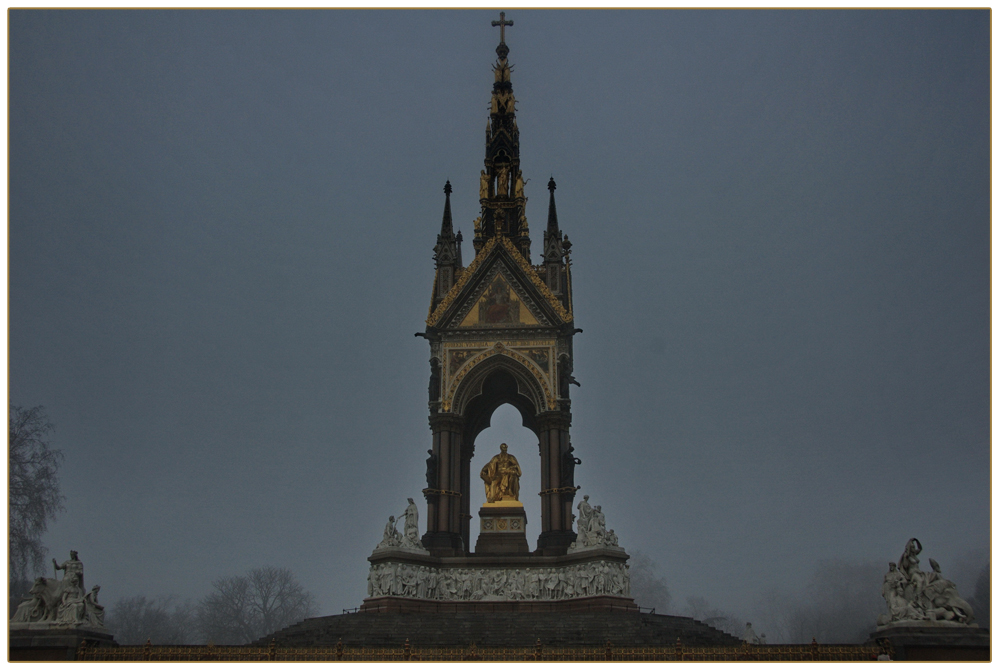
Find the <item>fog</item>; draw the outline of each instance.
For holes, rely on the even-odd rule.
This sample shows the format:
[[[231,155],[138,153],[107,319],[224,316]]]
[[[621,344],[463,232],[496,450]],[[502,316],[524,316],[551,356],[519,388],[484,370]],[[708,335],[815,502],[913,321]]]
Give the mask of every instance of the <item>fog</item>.
[[[743,617],[773,590],[804,595],[822,561],[894,562],[911,536],[949,573],[990,540],[990,13],[978,11],[517,11],[507,32],[534,256],[540,253],[549,175],[554,176],[560,226],[573,242],[575,352],[572,441],[582,462],[575,477],[627,548],[654,560],[679,610],[691,596]],[[11,11],[9,15],[9,391],[12,404],[45,407],[55,425],[66,508],[43,539],[60,562],[77,549],[105,604],[134,594],[200,599],[217,579],[268,564],[290,568],[328,615],[356,606],[365,597],[366,558],[410,496],[419,502],[423,532],[429,357],[424,331],[447,179],[453,184],[452,209],[469,263],[497,34],[488,11]],[[472,507],[484,498],[477,472],[505,441],[522,466],[529,544],[534,549],[539,528],[537,443],[507,405],[476,441]]]

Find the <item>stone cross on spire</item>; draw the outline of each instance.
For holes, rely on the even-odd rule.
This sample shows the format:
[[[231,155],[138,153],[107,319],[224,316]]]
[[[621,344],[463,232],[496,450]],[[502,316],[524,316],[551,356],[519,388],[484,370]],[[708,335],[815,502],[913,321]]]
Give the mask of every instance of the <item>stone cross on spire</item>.
[[[501,27],[501,44],[505,44],[505,35],[504,37],[505,26],[513,26],[513,20],[509,21],[505,20],[505,12],[500,12],[500,21],[492,21],[491,24],[492,27]]]

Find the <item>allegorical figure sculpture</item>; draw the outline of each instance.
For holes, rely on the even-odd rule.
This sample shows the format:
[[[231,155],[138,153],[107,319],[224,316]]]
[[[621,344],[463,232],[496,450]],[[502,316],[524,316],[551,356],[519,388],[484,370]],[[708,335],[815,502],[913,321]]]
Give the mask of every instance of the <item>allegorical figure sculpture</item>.
[[[508,447],[505,443],[500,445],[500,453],[492,458],[481,470],[480,476],[484,482],[487,502],[492,503],[503,501],[519,501],[519,479],[522,473],[518,462],[514,456],[507,453]]]
[[[489,197],[489,178],[485,171],[481,169],[480,183],[480,187],[479,191],[480,195],[480,199],[485,199]]]
[[[46,611],[45,596],[47,581],[45,578],[37,578],[29,592],[29,593],[19,605],[11,621],[15,623],[25,623],[43,620]]]
[[[70,559],[66,560],[63,564],[59,564],[54,557],[52,561],[55,571],[64,570],[63,582],[69,584],[72,575],[77,574],[80,588],[83,589],[83,563],[79,559],[77,551],[71,549],[70,554]]]
[[[104,626],[104,606],[98,603],[98,596],[101,586],[96,584],[85,597],[87,615],[91,624],[102,627]]]
[[[562,453],[561,464],[561,474],[562,486],[566,487],[570,487],[574,486],[574,478],[575,466],[581,464],[581,460],[573,455],[574,447],[570,444],[565,452]]]
[[[599,505],[593,507],[589,502],[589,495],[585,495],[577,507],[579,514],[577,518],[577,534],[576,541],[570,544],[569,552],[575,552],[595,548],[620,548],[618,536],[612,531],[607,531],[605,516]]]
[[[402,515],[398,519],[394,516],[390,516],[384,528],[382,540],[376,546],[375,550],[393,549],[422,554],[428,554],[420,541],[418,519],[419,515],[417,506],[412,498],[407,498],[408,504]],[[404,525],[402,534],[396,527],[400,520]]]
[[[70,559],[60,564],[53,558],[54,569],[64,571],[64,579],[38,577],[10,620],[12,626],[40,623],[55,627],[89,625],[103,628],[103,607],[97,603],[97,597],[100,587],[96,585],[91,592],[85,594],[83,586],[83,564],[76,551],[71,551]]]
[[[418,509],[412,498],[407,498],[408,505],[404,512],[404,521],[403,542],[408,544],[419,545]]]
[[[70,623],[82,622],[86,620],[86,604],[84,591],[79,585],[79,580],[76,574],[71,574],[70,584],[64,589],[58,609],[57,614],[57,619],[59,622]]]
[[[886,601],[888,613],[882,614],[877,621],[878,626],[908,623],[924,626],[929,625],[961,625],[977,627],[972,607],[960,597],[954,583],[944,578],[937,562],[931,558],[931,572],[920,572],[918,556],[922,549],[920,542],[912,537],[907,543],[897,569],[896,563],[889,563],[889,571],[885,574],[881,593]]]
[[[437,458],[432,449],[428,449],[429,458],[426,461],[426,475],[427,487],[434,490],[437,486]]]
[[[507,166],[501,166],[498,171],[496,192],[497,196],[505,198],[509,195],[509,170]]]
[[[401,545],[402,537],[400,533],[396,528],[396,520],[394,516],[390,516],[385,526],[382,540],[376,547],[376,549],[391,547],[397,547]]]

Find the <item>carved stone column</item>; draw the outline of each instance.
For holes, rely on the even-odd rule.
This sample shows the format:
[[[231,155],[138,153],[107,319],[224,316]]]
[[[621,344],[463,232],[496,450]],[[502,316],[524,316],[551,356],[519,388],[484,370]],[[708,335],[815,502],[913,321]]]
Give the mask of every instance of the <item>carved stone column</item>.
[[[570,482],[564,481],[563,456],[569,449],[569,430],[571,419],[570,412],[563,410],[540,413],[537,417],[542,488],[541,493],[542,531],[538,539],[537,549],[544,555],[554,555],[565,554],[567,548],[575,539],[575,534],[572,529],[572,503],[575,490]]]
[[[436,488],[424,490],[428,503],[427,532],[422,539],[423,546],[435,556],[455,556],[463,553],[462,526],[462,507],[463,489],[461,441],[463,423],[460,416],[449,413],[432,414],[429,421],[433,435],[433,451],[437,464]]]

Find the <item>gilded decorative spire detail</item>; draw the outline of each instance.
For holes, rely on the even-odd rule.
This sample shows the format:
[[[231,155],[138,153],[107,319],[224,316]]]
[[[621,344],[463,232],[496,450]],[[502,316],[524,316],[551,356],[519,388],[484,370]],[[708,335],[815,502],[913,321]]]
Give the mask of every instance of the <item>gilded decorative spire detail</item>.
[[[496,236],[509,237],[526,260],[530,258],[530,239],[524,208],[527,199],[524,194],[525,180],[520,170],[519,145],[519,134],[515,117],[516,103],[511,81],[511,66],[507,60],[509,50],[505,43],[505,28],[513,25],[513,21],[507,20],[505,13],[501,13],[499,21],[493,21],[492,26],[501,28],[501,39],[497,49],[498,60],[493,64],[494,81],[490,99],[489,118],[486,134],[486,152],[483,170],[480,175],[480,194],[481,214],[473,244],[478,255],[488,240]]]

